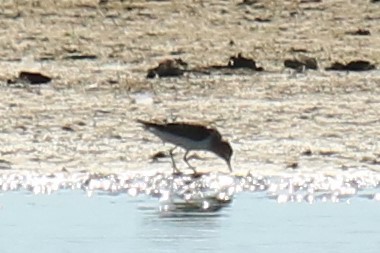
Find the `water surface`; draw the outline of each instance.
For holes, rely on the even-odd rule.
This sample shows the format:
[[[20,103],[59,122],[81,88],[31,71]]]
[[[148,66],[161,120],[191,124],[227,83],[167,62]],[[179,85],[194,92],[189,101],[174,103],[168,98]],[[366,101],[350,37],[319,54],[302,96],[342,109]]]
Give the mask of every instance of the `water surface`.
[[[158,200],[145,196],[135,198],[122,194],[115,196],[100,194],[88,198],[82,191],[62,191],[49,195],[35,195],[23,192],[8,192],[0,195],[0,252],[37,252],[41,253],[60,252],[216,252],[358,252],[377,252],[380,247],[380,228],[377,223],[380,211],[380,204],[376,201],[358,198],[339,203],[295,203],[281,204],[263,197],[263,193],[241,193],[236,195],[231,205],[217,212],[207,213],[179,213],[175,215],[168,215],[158,212]]]

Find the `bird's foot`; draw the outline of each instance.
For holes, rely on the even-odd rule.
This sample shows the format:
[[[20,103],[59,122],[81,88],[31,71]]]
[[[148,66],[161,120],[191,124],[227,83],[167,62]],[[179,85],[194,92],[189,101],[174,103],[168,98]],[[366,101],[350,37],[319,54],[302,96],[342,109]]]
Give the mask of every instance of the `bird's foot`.
[[[198,173],[196,171],[196,167],[192,166],[189,162],[188,159],[185,158],[184,160],[188,167],[193,170],[193,174],[194,174]]]
[[[191,166],[189,166],[191,170],[192,168],[194,176],[196,174],[198,174],[198,172],[197,172],[195,167]]]
[[[174,171],[173,169],[172,176],[177,177],[178,176],[179,177],[183,176],[184,173],[178,170]]]

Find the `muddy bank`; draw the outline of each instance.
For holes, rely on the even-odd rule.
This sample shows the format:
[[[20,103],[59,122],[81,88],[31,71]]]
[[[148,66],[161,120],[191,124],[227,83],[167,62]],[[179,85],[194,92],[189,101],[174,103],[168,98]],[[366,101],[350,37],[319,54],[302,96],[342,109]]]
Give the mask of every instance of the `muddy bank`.
[[[66,1],[61,3],[30,1],[3,1],[1,5],[0,24],[4,32],[0,34],[0,100],[0,157],[3,170],[77,171],[81,170],[119,172],[127,170],[170,170],[170,161],[164,158],[153,164],[150,160],[151,154],[169,149],[153,136],[146,133],[135,123],[135,118],[198,121],[210,124],[218,128],[232,144],[235,151],[233,167],[242,174],[249,170],[264,174],[293,173],[337,173],[354,170],[379,170],[380,158],[379,136],[380,78],[378,69],[359,73],[345,72],[327,72],[323,70],[334,62],[347,62],[362,59],[378,65],[380,57],[379,32],[380,5],[376,3],[346,2],[341,1],[305,3],[266,1],[251,4],[247,1],[109,1],[103,5],[95,1]],[[213,73],[209,75],[186,74],[179,78],[146,79],[146,71],[164,59],[180,57],[194,67],[226,63],[230,56],[240,53],[257,60],[266,71],[262,72],[227,74]],[[301,53],[317,59],[320,69],[300,73],[284,69],[283,61]],[[51,83],[37,86],[24,84],[8,85],[7,80],[16,77],[20,71],[38,71],[52,78]],[[210,153],[200,153],[202,160],[191,161],[202,170],[226,170],[225,165]],[[359,29],[369,30],[371,34],[364,36],[347,33]]]

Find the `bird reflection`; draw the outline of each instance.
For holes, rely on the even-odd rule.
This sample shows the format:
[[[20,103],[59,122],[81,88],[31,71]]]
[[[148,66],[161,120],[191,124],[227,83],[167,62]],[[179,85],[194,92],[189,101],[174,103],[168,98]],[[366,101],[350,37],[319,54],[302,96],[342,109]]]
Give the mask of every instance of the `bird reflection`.
[[[235,192],[235,188],[233,184],[233,180],[226,180],[214,174],[208,173],[186,175],[178,174],[173,176],[170,187],[167,191],[163,191],[159,201],[159,211],[162,217],[181,216],[196,216],[218,212],[223,208],[229,206],[233,200],[233,196]]]

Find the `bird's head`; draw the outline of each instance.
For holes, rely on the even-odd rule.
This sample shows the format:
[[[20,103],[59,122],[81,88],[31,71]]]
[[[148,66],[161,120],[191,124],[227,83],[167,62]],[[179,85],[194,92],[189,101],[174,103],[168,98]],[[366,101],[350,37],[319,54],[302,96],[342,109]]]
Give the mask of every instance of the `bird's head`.
[[[220,157],[225,160],[229,168],[230,172],[232,172],[231,159],[233,152],[231,145],[228,142],[224,141],[220,141],[220,142],[215,144],[214,147],[214,153],[218,155]]]

